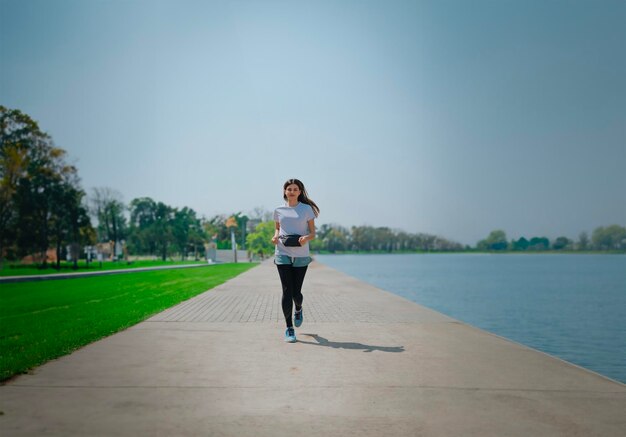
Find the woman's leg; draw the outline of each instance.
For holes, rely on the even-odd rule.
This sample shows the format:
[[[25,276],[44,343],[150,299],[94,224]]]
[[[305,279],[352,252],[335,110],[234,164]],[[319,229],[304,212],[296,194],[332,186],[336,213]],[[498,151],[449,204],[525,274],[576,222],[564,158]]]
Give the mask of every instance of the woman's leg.
[[[282,306],[287,328],[293,327],[292,317],[293,293],[293,266],[288,264],[284,265],[277,265],[282,287]]]
[[[307,266],[303,267],[293,267],[293,300],[296,306],[296,310],[298,311],[301,309],[303,301],[303,296],[301,292],[305,275],[308,267]]]
[[[283,291],[282,298],[282,307],[287,327],[293,327],[292,314],[294,301],[298,309],[302,306],[303,298],[301,291],[304,278],[306,273],[307,267],[294,267],[291,265],[277,265]]]

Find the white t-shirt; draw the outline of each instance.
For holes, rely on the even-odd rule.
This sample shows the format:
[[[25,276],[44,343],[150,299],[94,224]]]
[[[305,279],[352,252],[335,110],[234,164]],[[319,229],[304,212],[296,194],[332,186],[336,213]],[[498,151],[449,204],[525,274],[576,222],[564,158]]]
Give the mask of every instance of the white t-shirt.
[[[279,236],[296,234],[301,235],[307,235],[310,233],[308,225],[308,221],[316,219],[312,206],[299,202],[296,206],[292,207],[285,205],[277,207],[274,211],[274,221],[280,224]],[[275,251],[275,255],[286,255],[292,257],[309,257],[309,242],[306,243],[302,246],[286,247],[279,238]]]

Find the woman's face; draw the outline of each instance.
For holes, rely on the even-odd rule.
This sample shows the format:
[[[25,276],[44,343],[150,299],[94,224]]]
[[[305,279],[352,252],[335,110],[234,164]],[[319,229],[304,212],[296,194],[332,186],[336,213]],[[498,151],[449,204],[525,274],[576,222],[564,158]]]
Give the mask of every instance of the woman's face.
[[[291,184],[287,186],[285,190],[285,194],[287,198],[287,200],[297,200],[301,192],[297,184]]]

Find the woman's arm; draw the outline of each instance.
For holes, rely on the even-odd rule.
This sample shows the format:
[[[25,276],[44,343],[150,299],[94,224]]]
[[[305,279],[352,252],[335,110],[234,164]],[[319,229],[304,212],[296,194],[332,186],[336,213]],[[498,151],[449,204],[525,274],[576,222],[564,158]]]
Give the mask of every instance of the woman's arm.
[[[309,234],[304,236],[301,236],[299,239],[300,244],[303,245],[307,242],[310,241],[315,238],[316,233],[314,220],[309,220],[308,223],[309,230]]]
[[[271,240],[274,245],[277,245],[280,228],[280,224],[279,222],[275,222],[275,231],[274,235]]]

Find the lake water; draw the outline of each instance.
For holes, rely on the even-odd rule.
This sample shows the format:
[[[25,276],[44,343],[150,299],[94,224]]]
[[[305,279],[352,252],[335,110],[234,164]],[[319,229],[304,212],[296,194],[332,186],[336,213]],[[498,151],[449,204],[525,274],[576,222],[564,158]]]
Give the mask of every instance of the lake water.
[[[560,255],[506,254],[500,255],[474,254],[392,254],[388,255],[316,255],[316,260],[359,279],[472,325],[561,358],[619,381],[626,383],[626,255]]]

